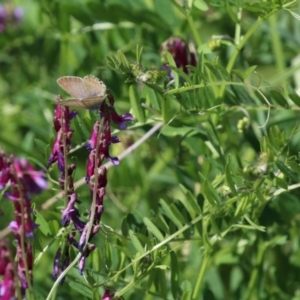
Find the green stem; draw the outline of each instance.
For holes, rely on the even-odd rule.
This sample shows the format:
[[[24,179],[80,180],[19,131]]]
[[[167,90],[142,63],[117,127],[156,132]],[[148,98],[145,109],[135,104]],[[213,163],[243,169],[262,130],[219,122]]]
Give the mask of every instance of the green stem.
[[[285,62],[283,50],[281,41],[277,31],[277,14],[273,14],[269,19],[269,21],[271,29],[271,34],[272,46],[275,57],[276,62],[277,72],[275,73],[282,74],[283,74],[285,70]],[[286,82],[282,80],[282,85],[284,89],[285,95],[287,96]]]
[[[254,32],[255,32],[262,22],[263,22],[269,17],[276,12],[274,11],[271,12],[262,18],[263,17],[259,17],[256,22],[252,25],[238,45],[236,45],[236,47],[233,53],[230,58],[228,63],[226,67],[226,71],[227,70],[229,74],[232,70],[238,56],[241,50],[248,41]],[[220,90],[220,97],[222,97],[224,93],[225,89],[225,84]]]
[[[210,258],[210,253],[209,253],[206,251],[203,258],[202,263],[198,276],[196,284],[193,292],[192,299],[193,300],[199,299],[199,294],[203,281],[204,276],[207,269]]]
[[[68,56],[68,51],[69,43],[68,38],[65,33],[65,35],[62,38],[62,40],[60,46],[60,64],[59,62],[60,68],[60,75],[62,76],[66,74],[67,74],[68,66],[68,61],[69,63]]]
[[[187,14],[186,17],[191,30],[193,35],[196,42],[196,44],[197,48],[202,45],[202,41],[197,29],[196,28],[194,21],[190,14]]]
[[[265,244],[262,243],[264,242],[259,242],[259,247],[256,262],[254,267],[252,271],[249,283],[248,288],[245,294],[245,298],[243,299],[250,299],[256,284],[258,280],[259,272],[259,268],[261,267],[265,252],[267,248]]]
[[[234,40],[236,45],[239,45],[241,40],[241,22],[240,24],[242,17],[242,9],[239,7],[237,14],[237,17],[240,22],[238,23],[236,23],[235,30],[235,38]]]

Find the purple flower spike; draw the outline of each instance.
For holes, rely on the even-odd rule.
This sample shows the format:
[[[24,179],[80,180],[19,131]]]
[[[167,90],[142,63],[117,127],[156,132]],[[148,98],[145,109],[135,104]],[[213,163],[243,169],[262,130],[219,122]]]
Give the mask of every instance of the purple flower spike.
[[[86,146],[89,151],[90,151],[94,149],[95,149],[96,145],[97,139],[99,128],[99,124],[100,123],[96,122],[93,127],[93,128],[90,138],[89,142],[87,142]]]
[[[65,166],[63,151],[64,147],[65,146],[67,151],[68,153],[71,143],[71,139],[73,132],[70,128],[70,121],[76,114],[73,110],[70,114],[68,107],[57,105],[55,109],[55,115],[53,119],[54,128],[57,134],[55,141],[53,145],[50,157],[46,166],[49,167],[54,163],[58,161],[59,170],[62,176],[64,176],[64,172]],[[60,94],[57,98],[57,102],[62,101]],[[64,141],[66,142],[64,146]]]
[[[89,152],[86,170],[86,181],[90,189],[91,197],[95,202],[91,207],[94,211],[90,209],[88,221],[86,223],[80,220],[80,215],[76,205],[79,202],[76,195],[73,180],[73,172],[75,169],[75,165],[68,165],[67,156],[71,147],[71,139],[73,132],[70,128],[70,121],[76,114],[69,112],[68,107],[57,105],[53,122],[55,130],[57,134],[48,163],[48,167],[55,162],[58,162],[58,168],[61,174],[59,181],[60,186],[67,197],[67,203],[65,208],[62,212],[62,225],[72,227],[69,233],[66,237],[66,247],[65,254],[61,254],[60,261],[57,256],[54,262],[53,278],[56,279],[60,272],[69,265],[69,257],[65,257],[69,251],[69,247],[73,247],[78,251],[83,252],[79,264],[79,273],[83,274],[86,259],[91,252],[95,249],[95,245],[89,243],[92,239],[100,230],[100,222],[104,207],[105,188],[107,184],[106,168],[102,164],[106,158],[115,165],[119,165],[119,161],[118,157],[112,157],[109,152],[111,144],[120,142],[119,138],[111,135],[111,123],[115,122],[122,130],[127,128],[126,122],[134,120],[131,114],[118,115],[113,106],[115,101],[111,92],[107,89],[107,97],[98,108],[101,119],[94,124],[89,140],[86,146]],[[57,98],[58,105],[62,100],[60,95]],[[0,185],[2,183],[0,176]],[[80,237],[78,241],[78,234]],[[90,232],[89,236],[86,235]]]

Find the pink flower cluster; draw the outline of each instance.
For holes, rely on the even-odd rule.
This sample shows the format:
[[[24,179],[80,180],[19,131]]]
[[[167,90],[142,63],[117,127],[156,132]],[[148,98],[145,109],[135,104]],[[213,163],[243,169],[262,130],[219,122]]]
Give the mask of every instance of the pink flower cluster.
[[[10,22],[11,23],[16,22],[20,22],[23,18],[24,12],[22,7],[20,7],[12,8],[11,5],[1,5],[0,3],[0,33],[3,32]]]
[[[173,79],[173,74],[170,68],[166,63],[166,59],[164,57],[164,51],[168,51],[173,57],[176,64],[177,68],[181,68],[187,75],[189,70],[188,71],[187,65],[189,65],[196,66],[197,64],[195,52],[191,51],[191,50],[187,43],[182,40],[182,39],[175,37],[171,37],[161,44],[161,53],[164,64],[163,66],[165,70],[170,70],[170,78]]]
[[[16,267],[14,267],[13,261],[9,255],[8,243],[4,241],[0,241],[0,276],[4,277],[0,285],[0,299],[15,299],[15,294],[19,287],[23,295],[32,282],[32,276],[33,260],[32,245],[29,238],[33,238],[35,229],[37,225],[33,222],[31,206],[30,195],[34,193],[38,193],[47,188],[47,183],[44,177],[44,173],[36,170],[28,163],[26,159],[20,158],[16,158],[13,156],[7,156],[1,148],[0,151],[0,190],[4,190],[4,197],[10,199],[13,204],[15,220],[10,223],[9,226],[15,238],[16,244],[16,252],[17,260]]]
[[[90,243],[91,240],[100,229],[100,221],[103,210],[103,200],[105,193],[105,187],[107,183],[106,168],[101,166],[106,158],[116,165],[119,164],[118,158],[109,156],[109,148],[111,144],[119,142],[118,138],[111,135],[111,122],[116,123],[120,129],[127,129],[126,122],[134,119],[130,114],[119,116],[114,109],[114,98],[108,90],[108,105],[104,100],[99,109],[101,120],[94,124],[90,139],[86,145],[88,150],[90,151],[87,164],[86,179],[90,189],[91,197],[95,203],[91,206],[88,221],[84,223],[80,218],[80,213],[76,206],[79,201],[74,189],[73,178],[73,173],[76,167],[74,164],[67,166],[66,155],[71,150],[71,139],[73,132],[70,128],[70,120],[75,116],[75,112],[69,112],[68,107],[57,105],[54,118],[54,127],[57,134],[48,163],[48,167],[56,161],[61,175],[59,182],[67,197],[67,204],[65,208],[62,212],[62,225],[65,227],[72,224],[75,230],[71,230],[67,237],[67,244],[69,245],[64,247],[64,253],[61,246],[58,250],[54,261],[53,276],[54,280],[67,267],[70,261],[69,257],[69,247],[74,246],[82,255],[79,264],[79,273],[83,273],[85,262],[90,253],[95,249],[95,245]],[[62,97],[58,95],[58,104]],[[79,235],[79,241],[76,237],[77,232]]]

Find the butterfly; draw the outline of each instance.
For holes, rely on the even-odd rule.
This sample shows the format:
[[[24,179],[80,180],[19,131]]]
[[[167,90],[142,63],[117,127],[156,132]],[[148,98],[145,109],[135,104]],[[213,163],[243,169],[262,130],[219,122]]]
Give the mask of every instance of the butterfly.
[[[66,92],[75,98],[57,102],[58,105],[74,107],[88,109],[90,110],[99,108],[100,104],[102,103],[106,96],[106,88],[105,84],[93,75],[89,75],[82,78],[74,76],[68,76],[60,77],[57,81],[58,85]]]

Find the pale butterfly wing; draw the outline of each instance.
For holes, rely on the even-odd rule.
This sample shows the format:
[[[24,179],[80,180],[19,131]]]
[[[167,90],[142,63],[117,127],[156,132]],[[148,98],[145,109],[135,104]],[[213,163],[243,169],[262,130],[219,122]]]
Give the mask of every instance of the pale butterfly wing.
[[[87,92],[87,97],[85,98],[96,97],[103,97],[104,100],[106,89],[106,87],[104,83],[94,76],[90,75],[83,77],[83,81]]]
[[[105,97],[89,97],[91,98],[81,99],[83,100],[74,99],[70,99],[62,101],[56,102],[56,104],[63,106],[79,108],[90,109],[88,110],[98,109],[100,104],[102,103]]]
[[[68,106],[80,108],[90,109],[94,109],[98,108],[100,103],[102,103],[106,96],[105,91],[106,93],[106,87],[104,83],[97,78],[91,75],[89,75],[82,78],[74,76],[67,76],[59,78],[57,82],[60,86],[63,89],[72,96],[78,99],[70,99],[59,102],[58,104],[64,106]]]
[[[65,76],[58,79],[57,82],[62,89],[73,97],[80,100],[86,98],[87,98],[87,92],[86,87],[82,78],[74,76]]]
[[[82,101],[77,99],[68,99],[70,100],[66,100],[57,102],[55,103],[61,106],[71,107],[78,108],[82,108],[86,109],[89,107],[86,107]]]

